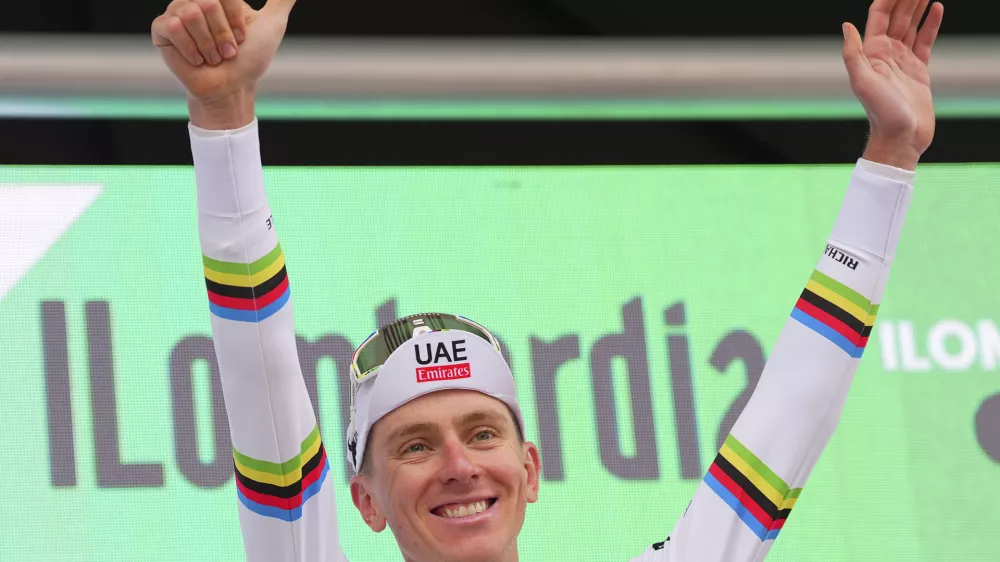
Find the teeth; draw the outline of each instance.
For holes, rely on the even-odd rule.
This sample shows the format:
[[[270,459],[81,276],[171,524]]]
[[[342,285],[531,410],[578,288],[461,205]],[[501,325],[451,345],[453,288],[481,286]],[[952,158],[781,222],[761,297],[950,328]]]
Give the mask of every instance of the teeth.
[[[447,518],[460,518],[474,515],[484,512],[488,507],[488,502],[485,500],[481,500],[473,503],[457,507],[453,509],[449,508],[444,508],[444,516]]]

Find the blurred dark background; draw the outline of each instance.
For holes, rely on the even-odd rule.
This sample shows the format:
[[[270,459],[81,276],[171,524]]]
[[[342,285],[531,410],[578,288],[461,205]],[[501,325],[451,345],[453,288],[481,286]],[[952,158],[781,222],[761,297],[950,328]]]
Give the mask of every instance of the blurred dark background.
[[[866,0],[806,1],[774,0],[739,1],[729,0],[682,2],[658,0],[456,0],[370,0],[354,2],[298,0],[289,30],[293,34],[365,36],[372,35],[439,36],[634,36],[661,37],[837,35],[841,21],[864,22],[869,4]],[[31,2],[7,2],[0,31],[95,33],[146,33],[153,18],[166,8],[167,0],[47,0]],[[946,34],[982,34],[997,33],[1000,10],[995,0],[961,0],[946,3]],[[263,2],[256,0],[250,3],[258,8]]]
[[[855,160],[863,149],[868,124],[860,115],[856,118],[773,120],[728,118],[701,121],[658,119],[609,120],[409,119],[397,121],[354,120],[342,117],[320,121],[268,121],[261,130],[266,165],[468,165],[607,164],[843,163]],[[299,0],[290,21],[290,35],[377,39],[388,36],[464,38],[557,38],[562,40],[585,37],[666,39],[677,38],[735,38],[826,36],[832,40],[839,36],[840,22],[851,20],[863,28],[870,1],[794,2],[786,0],[669,2],[660,0],[376,0],[359,2]],[[0,136],[0,164],[190,164],[187,134],[183,119],[65,119],[46,117],[8,117],[0,120],[6,132]],[[140,38],[148,34],[151,21],[167,7],[167,0],[48,0],[8,3],[0,27],[5,33],[130,34]],[[935,144],[925,156],[925,162],[996,161],[995,136],[1000,118],[980,117],[941,117]],[[950,37],[994,35],[1000,30],[1000,11],[995,0],[962,0],[947,4],[943,35]]]

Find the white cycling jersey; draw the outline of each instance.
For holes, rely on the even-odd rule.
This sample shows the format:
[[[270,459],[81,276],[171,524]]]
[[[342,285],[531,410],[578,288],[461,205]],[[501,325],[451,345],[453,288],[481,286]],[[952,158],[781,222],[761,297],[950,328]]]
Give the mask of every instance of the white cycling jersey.
[[[199,229],[214,340],[232,437],[239,514],[248,562],[325,562],[346,560],[339,543],[334,492],[329,462],[299,364],[287,273],[266,197],[256,122],[236,131],[207,131],[190,127],[198,193]],[[832,435],[876,317],[912,191],[914,173],[860,159],[856,167],[828,244],[792,311],[772,351],[757,388],[668,539],[655,544],[631,562],[738,562],[763,560],[790,513],[808,477]]]

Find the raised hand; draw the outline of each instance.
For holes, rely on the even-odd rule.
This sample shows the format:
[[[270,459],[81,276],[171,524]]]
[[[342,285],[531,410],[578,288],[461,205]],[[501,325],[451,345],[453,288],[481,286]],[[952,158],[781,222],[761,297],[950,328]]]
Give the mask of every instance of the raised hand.
[[[863,40],[856,27],[849,23],[843,25],[845,39],[843,55],[854,94],[865,108],[871,127],[871,139],[864,158],[908,169],[914,169],[920,157],[932,142],[935,130],[935,115],[928,67],[932,50],[943,20],[944,6],[937,1],[928,9],[929,0],[873,0]],[[926,12],[926,21],[920,26]]]
[[[168,67],[188,92],[192,123],[209,128],[234,128],[248,123],[253,118],[253,100],[257,84],[271,63],[284,36],[289,16],[295,0],[271,0],[258,12],[241,0],[174,0],[163,14],[154,20],[151,31],[154,45],[159,48]]]

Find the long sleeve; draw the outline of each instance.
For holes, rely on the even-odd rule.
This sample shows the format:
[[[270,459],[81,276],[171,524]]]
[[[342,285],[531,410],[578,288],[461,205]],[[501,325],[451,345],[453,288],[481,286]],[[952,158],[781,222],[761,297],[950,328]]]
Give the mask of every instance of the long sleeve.
[[[198,194],[199,230],[214,341],[231,432],[239,514],[247,561],[252,562],[318,562],[346,560],[338,544],[335,499],[328,461],[298,361],[288,275],[265,193],[256,122],[236,131],[212,132],[190,127]]]
[[[814,272],[810,275],[772,351],[757,388],[696,491],[693,500],[667,540],[653,546],[633,562],[738,562],[763,560],[780,533],[818,459],[835,430],[878,311],[912,192],[913,173],[862,160],[858,163],[826,247]]]

